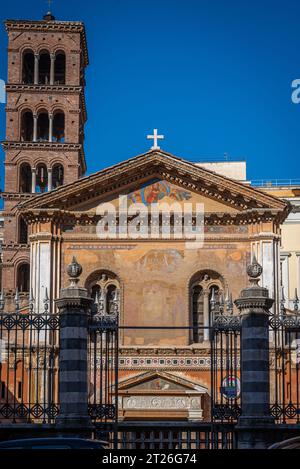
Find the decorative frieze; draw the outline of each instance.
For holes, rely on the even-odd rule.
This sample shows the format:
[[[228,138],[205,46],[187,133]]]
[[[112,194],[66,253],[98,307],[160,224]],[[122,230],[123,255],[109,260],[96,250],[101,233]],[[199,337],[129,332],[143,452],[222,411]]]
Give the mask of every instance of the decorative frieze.
[[[145,395],[143,396],[125,396],[119,397],[119,403],[120,409],[124,410],[128,410],[132,409],[137,410],[154,410],[158,409],[167,410],[188,410],[192,409],[195,410],[201,409],[201,397],[181,396],[151,396]]]

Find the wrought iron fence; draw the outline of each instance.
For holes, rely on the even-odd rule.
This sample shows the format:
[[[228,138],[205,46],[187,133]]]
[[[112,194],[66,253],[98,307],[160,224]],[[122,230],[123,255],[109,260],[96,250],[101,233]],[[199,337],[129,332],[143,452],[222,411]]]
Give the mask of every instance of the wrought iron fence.
[[[58,400],[58,351],[59,329],[59,315],[48,313],[49,301],[47,294],[44,303],[44,309],[42,313],[35,313],[34,300],[31,295],[29,304],[21,310],[18,291],[15,298],[15,313],[4,313],[5,304],[3,295],[0,296],[0,370],[0,420],[5,420],[15,423],[34,423],[38,422],[47,423],[53,422],[59,411]]]
[[[88,368],[89,372],[89,402],[88,404],[89,414],[94,422],[116,422],[118,417],[118,374],[119,352],[119,332],[118,328],[119,308],[118,292],[116,290],[115,296],[110,303],[110,310],[108,314],[103,306],[103,299],[96,294],[95,302],[89,324],[89,364]]]
[[[270,337],[270,371],[271,375],[270,379],[271,387],[271,405],[270,409],[271,415],[275,418],[278,423],[300,423],[300,371],[299,367],[300,359],[300,322],[299,301],[296,289],[293,302],[294,306],[292,310],[285,307],[286,302],[283,289],[282,290],[279,314],[271,314],[269,319]]]
[[[234,313],[234,307],[231,295],[227,291],[227,295],[225,300],[221,297],[220,303],[216,304],[214,293],[211,300],[211,308],[213,319],[211,333],[211,401],[212,412],[211,417],[213,422],[236,422],[241,413],[240,390],[240,340],[241,324],[240,317]]]
[[[102,431],[100,430],[96,431],[96,437],[108,441],[111,448],[121,449],[178,450],[222,449],[236,449],[236,441],[233,424],[215,426],[214,428],[209,424],[185,422],[177,422],[171,425],[169,422],[158,422],[154,424],[151,422],[120,422],[118,426],[117,441],[115,438],[115,432],[112,430]]]

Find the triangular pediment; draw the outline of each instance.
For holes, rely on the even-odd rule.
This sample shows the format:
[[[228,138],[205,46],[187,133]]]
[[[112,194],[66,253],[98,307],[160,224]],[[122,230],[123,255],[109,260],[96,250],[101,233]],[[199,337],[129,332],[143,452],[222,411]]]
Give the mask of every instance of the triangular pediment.
[[[181,392],[183,393],[192,392],[207,393],[207,388],[199,384],[182,377],[166,372],[153,371],[155,372],[147,372],[133,377],[127,378],[119,383],[119,391],[139,393],[170,392]]]
[[[122,187],[105,197],[101,196],[79,203],[72,208],[79,212],[96,213],[101,204],[112,204],[117,212],[122,204],[121,200],[126,200],[126,206],[128,209],[134,204],[139,204],[148,208],[155,204],[160,209],[166,204],[173,207],[178,206],[183,207],[185,203],[190,203],[194,208],[197,204],[203,204],[205,212],[212,212],[219,213],[228,212],[232,213],[241,211],[242,209],[238,208],[214,198],[211,198],[188,188],[173,183],[159,176],[154,175],[148,179],[137,181],[127,187]]]
[[[281,218],[285,218],[289,211],[289,205],[285,202],[251,187],[220,175],[162,151],[150,151],[98,172],[71,184],[65,185],[48,193],[39,195],[24,202],[19,206],[23,210],[33,210],[54,209],[71,211],[91,211],[102,202],[116,200],[120,194],[128,194],[140,202],[147,203],[151,201],[186,201],[193,199],[206,204],[208,212],[241,212],[251,210],[271,210],[275,213],[281,213]]]

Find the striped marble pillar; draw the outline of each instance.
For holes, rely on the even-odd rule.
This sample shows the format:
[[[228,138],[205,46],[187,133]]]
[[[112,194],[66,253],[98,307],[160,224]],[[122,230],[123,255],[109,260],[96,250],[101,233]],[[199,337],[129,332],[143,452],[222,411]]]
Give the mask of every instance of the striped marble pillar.
[[[240,358],[241,374],[241,398],[242,414],[238,422],[239,438],[239,448],[262,448],[267,447],[266,435],[269,434],[270,426],[274,425],[274,420],[270,415],[270,385],[269,362],[269,311],[273,304],[274,300],[269,298],[269,293],[267,288],[260,287],[258,284],[262,269],[254,256],[252,264],[248,266],[247,270],[250,280],[250,286],[242,291],[239,298],[234,302],[240,311],[241,317],[241,354]]]
[[[70,277],[71,285],[61,291],[60,299],[56,301],[60,312],[60,340],[59,363],[59,399],[60,411],[56,423],[60,426],[77,429],[79,427],[84,430],[90,426],[90,420],[88,412],[88,325],[89,313],[92,301],[87,295],[87,290],[78,286],[78,278],[81,273],[82,269],[74,257],[72,262],[68,267],[68,273]]]

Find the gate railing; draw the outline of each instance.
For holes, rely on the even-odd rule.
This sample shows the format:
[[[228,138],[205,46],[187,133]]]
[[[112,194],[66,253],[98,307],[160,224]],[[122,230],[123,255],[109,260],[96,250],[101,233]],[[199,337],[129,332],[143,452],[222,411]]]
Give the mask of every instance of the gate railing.
[[[174,450],[189,450],[212,449],[236,449],[236,440],[234,428],[234,424],[225,424],[215,425],[213,429],[209,423],[177,422],[162,422],[144,422],[119,422],[117,434],[117,443],[115,437],[115,432],[111,429],[96,431],[96,436],[109,442],[110,448],[125,449]]]
[[[300,322],[299,301],[296,289],[293,302],[294,306],[293,310],[286,308],[284,292],[282,288],[279,314],[272,314],[269,318],[270,354],[271,394],[271,405],[270,410],[272,415],[278,423],[300,423],[300,370],[299,366],[300,360]]]
[[[100,431],[113,428],[114,444],[120,447],[128,445],[181,448],[234,447],[232,430],[237,422],[243,428],[281,423],[300,423],[300,390],[299,371],[300,327],[299,300],[296,292],[293,311],[286,309],[283,293],[279,315],[270,313],[273,302],[268,295],[268,290],[258,285],[262,269],[255,259],[247,269],[251,285],[244,289],[234,304],[228,290],[225,299],[221,296],[216,300],[213,291],[210,303],[210,326],[133,326],[119,325],[119,303],[118,292],[110,300],[109,312],[105,314],[98,301],[88,297],[87,290],[78,286],[81,268],[75,259],[68,268],[71,286],[62,290],[57,305],[59,313],[49,314],[49,299],[47,293],[42,311],[35,311],[35,301],[31,294],[28,307],[20,309],[18,292],[15,299],[15,312],[6,313],[4,298],[0,294],[0,420],[12,423],[55,423],[61,426],[92,427]],[[173,429],[144,422],[140,424],[118,421],[120,396],[129,407],[127,388],[122,388],[120,381],[122,350],[119,346],[119,336],[124,336],[125,329],[130,340],[135,338],[136,330],[145,330],[140,337],[151,342],[156,341],[158,329],[161,336],[176,342],[176,333],[182,343],[190,344],[190,337],[204,337],[202,346],[193,348],[193,353],[203,357],[207,367],[201,378],[203,389],[193,388],[188,400],[186,391],[182,402],[186,408],[185,422]],[[162,415],[166,405],[172,418],[177,415],[176,398],[168,401],[156,400],[154,406],[159,404]],[[177,384],[187,387],[178,359],[172,365],[178,380],[173,391],[178,392]],[[201,333],[192,334],[195,328],[202,329]],[[205,403],[206,415],[200,417]],[[142,402],[147,407],[149,399]],[[192,350],[187,346],[185,354]],[[209,334],[203,332],[208,328]]]
[[[4,313],[5,303],[2,293],[0,297],[0,421],[7,420],[13,423],[31,423],[35,422],[48,423],[54,422],[59,410],[58,403],[58,363],[59,315],[48,313],[49,301],[47,294],[45,299],[43,312],[36,313],[34,307],[34,300],[31,295],[30,304],[20,312],[19,305],[19,296],[17,291],[15,299],[15,313]]]
[[[221,295],[220,304],[216,305],[213,291],[211,302],[211,309],[214,319],[212,324],[211,337],[211,396],[212,418],[212,422],[236,422],[241,413],[240,390],[241,392],[240,379],[240,338],[241,324],[240,317],[235,313],[231,295],[227,290],[226,300]]]
[[[89,328],[89,364],[88,368],[89,378],[89,400],[88,404],[89,414],[91,418],[94,422],[116,422],[118,418],[118,372],[119,352],[118,335],[119,337],[118,324],[118,304],[116,303],[116,309],[114,314],[105,315],[98,311],[97,304],[93,314],[90,319]]]

